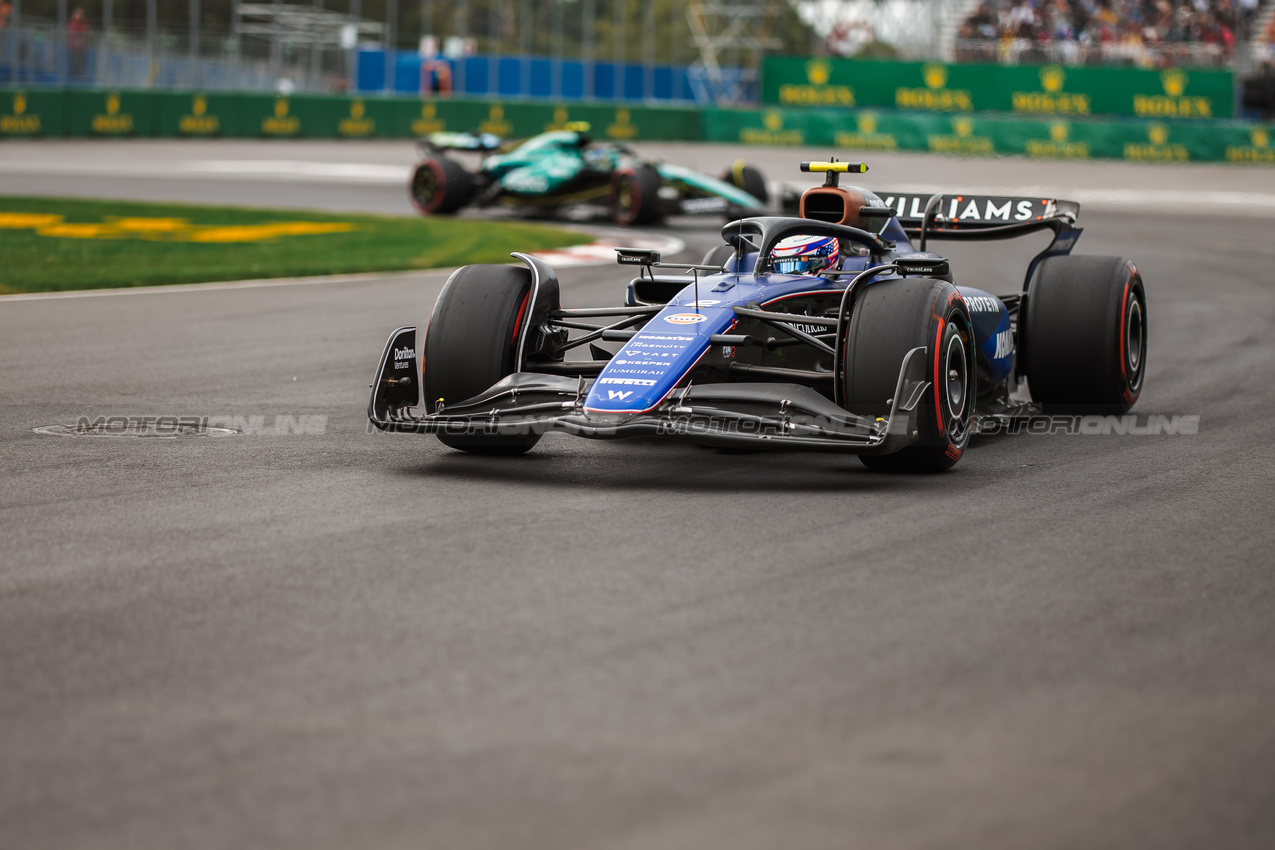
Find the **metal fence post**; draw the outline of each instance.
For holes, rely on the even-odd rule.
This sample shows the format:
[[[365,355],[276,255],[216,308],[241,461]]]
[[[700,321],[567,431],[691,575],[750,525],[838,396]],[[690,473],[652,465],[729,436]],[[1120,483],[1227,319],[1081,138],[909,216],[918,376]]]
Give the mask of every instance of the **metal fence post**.
[[[147,0],[147,25],[146,30],[147,52],[147,77],[145,87],[149,89],[154,87],[155,81],[157,75],[155,41],[157,34],[157,0]]]
[[[594,43],[596,24],[596,15],[595,0],[584,0],[584,8],[581,22],[584,76],[582,96],[584,100],[592,100],[596,97],[595,80],[595,56]]]
[[[69,44],[69,35],[67,13],[67,0],[57,0],[57,33],[51,46],[56,66],[56,73],[58,85],[64,88],[68,80]]]
[[[534,25],[534,0],[521,0],[520,50],[521,55],[520,62],[520,94],[524,97],[529,97],[531,93],[531,35]]]
[[[644,65],[643,78],[643,100],[650,100],[654,95],[654,55],[655,51],[653,30],[655,26],[654,3],[649,0],[645,6],[643,44],[643,61]]]
[[[189,9],[189,54],[190,70],[189,77],[191,87],[197,89],[201,84],[199,39],[200,41],[200,5],[199,0],[190,0]]]
[[[626,46],[625,28],[627,13],[627,0],[615,0],[615,33],[614,50],[615,66],[613,88],[613,98],[620,101],[625,99],[625,78]]]
[[[387,0],[385,26],[383,33],[385,76],[383,91],[388,94],[395,90],[395,78],[396,63],[395,59],[397,36],[397,19],[398,15],[397,0]]]

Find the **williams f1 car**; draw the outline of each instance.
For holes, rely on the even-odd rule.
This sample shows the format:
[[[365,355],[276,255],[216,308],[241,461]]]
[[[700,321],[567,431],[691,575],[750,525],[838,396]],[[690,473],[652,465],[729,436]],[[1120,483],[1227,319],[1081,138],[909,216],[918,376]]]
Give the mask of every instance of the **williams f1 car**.
[[[867,167],[835,161],[801,164],[804,172],[826,172],[826,183],[802,193],[799,217],[751,217],[726,224],[723,243],[697,264],[665,264],[654,250],[618,249],[618,262],[638,268],[622,307],[564,309],[554,270],[536,257],[514,253],[522,265],[470,265],[453,272],[439,296],[420,347],[413,326],[393,331],[376,372],[367,414],[380,430],[436,434],[446,446],[487,454],[521,454],[552,430],[595,439],[654,434],[714,446],[852,452],[873,469],[944,470],[958,462],[984,417],[1018,417],[1049,409],[1094,413],[1124,413],[1138,400],[1146,370],[1147,312],[1143,281],[1134,263],[1119,257],[1070,255],[1079,235],[1078,204],[1062,200],[872,192],[839,185],[839,175]],[[1021,292],[1000,295],[953,281],[949,262],[926,247],[937,240],[992,240],[1051,230],[1054,239],[1027,267]]]
[[[451,214],[467,206],[503,205],[549,211],[567,207],[608,214],[620,225],[647,224],[671,214],[721,214],[731,218],[767,213],[768,193],[765,181],[758,169],[738,161],[719,179],[668,163],[645,161],[624,144],[594,142],[583,121],[509,145],[489,134],[442,132],[432,134],[421,142],[423,158],[413,169],[408,192],[413,204],[423,214]],[[447,154],[460,151],[482,155],[478,169],[471,171]]]

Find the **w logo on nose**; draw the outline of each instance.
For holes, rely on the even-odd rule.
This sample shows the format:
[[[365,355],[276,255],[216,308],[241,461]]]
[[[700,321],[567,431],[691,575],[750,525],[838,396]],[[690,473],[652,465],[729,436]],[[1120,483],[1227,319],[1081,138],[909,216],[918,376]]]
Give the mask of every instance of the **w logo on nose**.
[[[633,393],[633,391],[626,391],[608,390],[608,400],[615,400],[626,401]]]

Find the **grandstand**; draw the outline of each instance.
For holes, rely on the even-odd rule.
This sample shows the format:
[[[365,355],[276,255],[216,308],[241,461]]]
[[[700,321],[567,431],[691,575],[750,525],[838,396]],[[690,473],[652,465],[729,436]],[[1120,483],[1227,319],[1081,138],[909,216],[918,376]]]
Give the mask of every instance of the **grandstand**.
[[[1087,64],[1121,65],[1150,68],[1180,66],[1217,66],[1233,64],[1238,46],[1263,33],[1254,24],[1269,17],[1270,0],[1259,12],[1257,0],[984,0],[959,26],[955,53],[958,61],[994,61],[1008,64],[1053,62],[1070,65]]]

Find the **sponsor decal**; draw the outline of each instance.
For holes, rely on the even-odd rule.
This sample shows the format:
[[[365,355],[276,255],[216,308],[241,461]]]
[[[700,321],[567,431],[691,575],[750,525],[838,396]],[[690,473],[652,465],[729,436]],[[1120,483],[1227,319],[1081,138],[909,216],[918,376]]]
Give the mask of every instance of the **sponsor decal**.
[[[498,136],[505,136],[510,134],[512,128],[510,123],[504,119],[504,113],[503,106],[499,104],[493,104],[489,109],[488,119],[480,125],[480,132],[487,133]]]
[[[923,74],[926,88],[897,88],[895,94],[895,103],[898,108],[916,110],[944,112],[968,112],[973,110],[972,93],[968,90],[950,90],[946,88],[948,73],[946,66],[934,62],[924,65]]]
[[[1070,125],[1064,121],[1052,122],[1049,128],[1050,139],[1027,139],[1025,147],[1026,153],[1033,158],[1068,159],[1088,159],[1090,155],[1089,143],[1085,141],[1069,141]]]
[[[393,352],[394,368],[396,370],[407,368],[410,366],[410,360],[416,358],[416,353],[414,348],[403,347],[405,348],[395,348]]]
[[[937,134],[928,136],[928,145],[931,152],[971,155],[990,155],[996,153],[992,138],[974,134],[974,119],[966,117],[952,118],[953,133],[949,135]]]
[[[608,377],[599,379],[598,383],[606,385],[617,385],[640,386],[650,387],[656,384],[655,380],[646,379],[624,378],[616,378]]]
[[[116,93],[109,93],[106,98],[105,105],[105,114],[94,115],[91,122],[92,133],[102,135],[121,135],[132,134],[134,127],[133,116],[119,112],[121,108],[120,96]]]
[[[207,114],[207,101],[205,95],[195,95],[192,100],[191,113],[180,118],[179,123],[179,133],[183,135],[207,136],[217,134],[220,129],[218,116]]]
[[[1009,356],[1012,352],[1013,346],[1012,331],[1006,330],[997,334],[995,338],[995,348],[994,359],[1002,359]]]
[[[629,110],[624,108],[616,109],[615,121],[607,127],[607,136],[612,139],[619,140],[630,140],[636,138],[638,134],[638,128],[631,124],[631,115]]]
[[[768,110],[763,115],[763,129],[751,128],[746,128],[740,131],[740,141],[746,144],[777,146],[798,146],[804,144],[804,133],[799,130],[789,130],[783,128],[784,118],[783,113],[776,110]]]
[[[663,317],[665,321],[674,324],[694,324],[706,321],[707,317],[701,314],[689,313],[681,313]]]
[[[1186,146],[1169,142],[1171,132],[1169,126],[1159,123],[1152,123],[1147,126],[1149,143],[1124,143],[1124,158],[1134,161],[1169,162],[1184,162],[1189,160],[1189,153]]]
[[[365,105],[362,99],[356,99],[351,102],[350,115],[339,122],[338,133],[344,137],[366,137],[372,135],[375,130],[375,121],[365,116]]]
[[[437,106],[433,103],[427,103],[422,106],[420,118],[414,120],[411,126],[414,134],[418,136],[424,136],[436,132],[443,132],[446,128],[446,122],[437,118]]]
[[[703,299],[698,299],[679,306],[692,307],[698,307],[702,308],[715,306],[720,304],[721,300]]]
[[[972,312],[991,312],[1000,313],[1003,304],[997,299],[989,296],[963,296],[964,300],[968,308]]]
[[[41,121],[39,116],[28,112],[28,106],[27,95],[23,92],[19,91],[13,93],[11,109],[13,114],[0,116],[0,135],[33,135],[41,132]]]
[[[1062,91],[1066,76],[1064,69],[1060,66],[1052,65],[1040,69],[1042,92],[1012,92],[1013,112],[1040,114],[1070,114],[1087,115],[1091,113],[1091,99],[1089,94],[1073,93],[1066,93]]]
[[[630,390],[626,391],[612,390],[607,390],[608,400],[615,401],[613,400],[627,401],[634,391]]]
[[[697,337],[693,336],[640,334],[631,340],[631,344],[645,344],[647,340],[662,341],[681,341],[685,342],[690,341],[694,341]],[[653,347],[672,347],[681,348],[681,346],[650,346]]]
[[[1164,95],[1135,94],[1133,98],[1134,113],[1140,117],[1157,118],[1213,118],[1212,98],[1184,96],[1189,77],[1187,72],[1177,69],[1170,69],[1160,73],[1161,81],[1164,91]]]
[[[728,205],[726,198],[715,197],[710,198],[694,199],[690,199],[682,201],[681,206],[684,213],[704,213],[720,211],[724,211]]]
[[[273,114],[262,121],[262,131],[265,136],[290,136],[297,135],[300,131],[300,122],[297,117],[289,114],[289,104],[286,97],[278,97],[274,105]]]
[[[985,197],[956,196],[944,199],[937,213],[950,221],[996,223],[1021,222],[1043,217],[1049,205],[1047,200],[1040,200],[1000,197]],[[929,195],[885,195],[884,202],[895,209],[899,219],[918,221],[922,218]]]
[[[1270,132],[1265,127],[1257,126],[1252,129],[1250,133],[1251,146],[1228,146],[1226,150],[1226,159],[1230,162],[1257,164],[1275,164],[1275,149],[1270,146]]]
[[[855,117],[857,132],[840,131],[835,134],[836,146],[880,150],[896,150],[898,146],[897,140],[892,134],[882,134],[878,132],[879,119],[876,113],[868,111],[859,112]]]
[[[852,87],[841,85],[829,85],[831,74],[831,63],[826,59],[817,56],[806,63],[806,69],[808,84],[784,84],[779,87],[779,102],[784,105],[801,106],[827,106],[850,107],[855,106],[855,96]]]
[[[618,365],[649,366],[662,366],[667,367],[671,365],[668,361],[650,360],[624,359],[615,359],[614,363]]]

